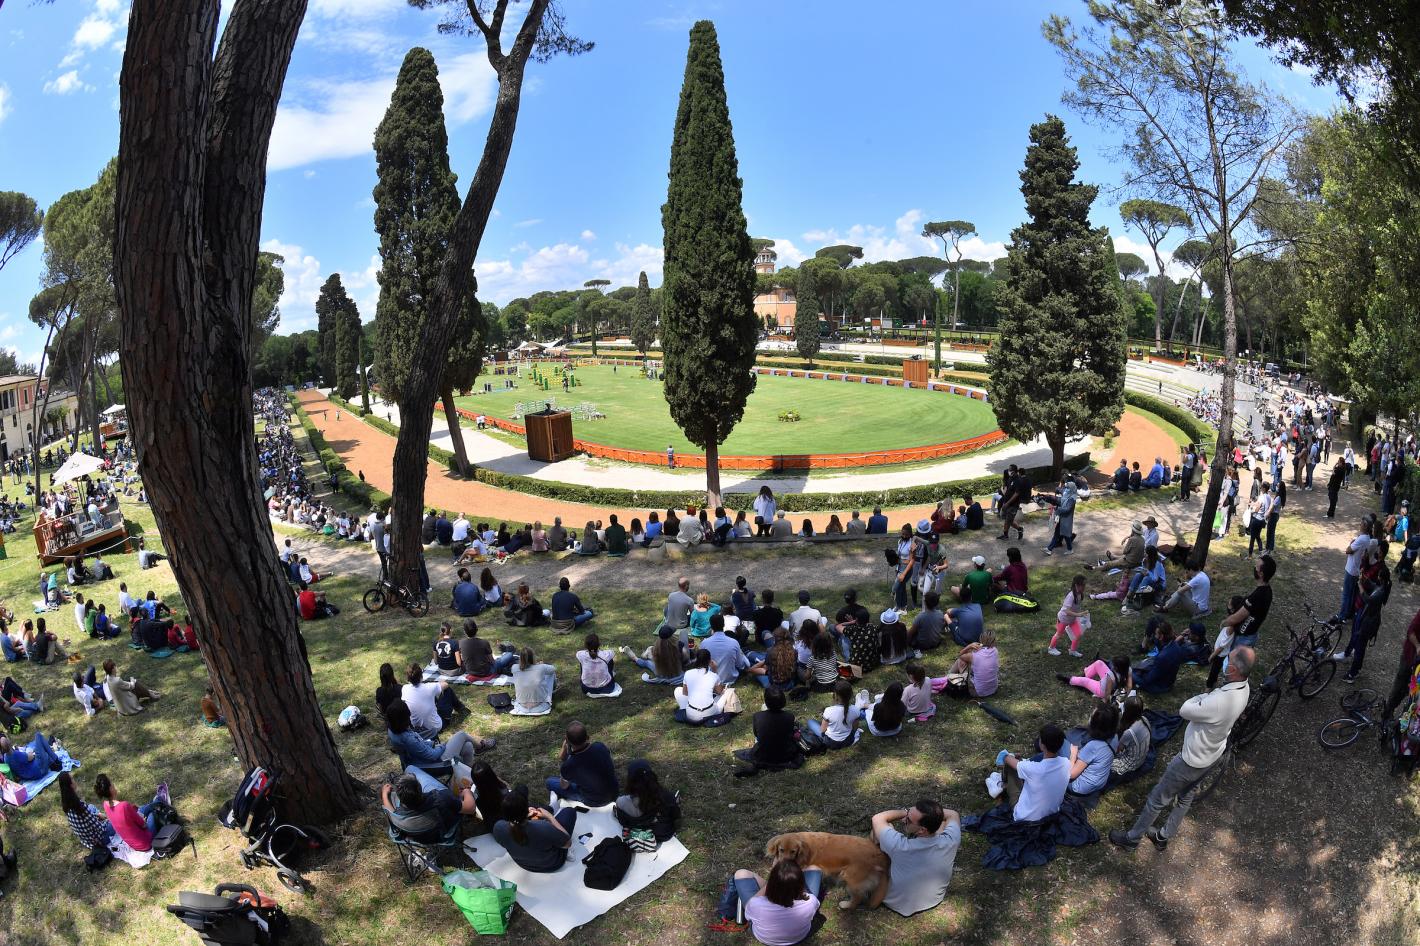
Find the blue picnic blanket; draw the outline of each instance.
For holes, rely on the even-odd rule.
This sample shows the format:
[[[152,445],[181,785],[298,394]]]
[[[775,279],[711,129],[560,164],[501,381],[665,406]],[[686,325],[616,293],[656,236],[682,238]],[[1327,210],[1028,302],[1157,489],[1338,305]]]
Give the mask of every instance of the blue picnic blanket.
[[[962,829],[984,834],[992,843],[982,860],[983,866],[996,870],[1012,870],[1044,865],[1055,858],[1058,846],[1078,847],[1099,842],[1100,834],[1089,824],[1087,811],[1078,798],[1067,796],[1056,814],[1036,821],[1018,822],[1013,819],[1011,806],[1004,801],[980,815],[971,815],[962,819]]]

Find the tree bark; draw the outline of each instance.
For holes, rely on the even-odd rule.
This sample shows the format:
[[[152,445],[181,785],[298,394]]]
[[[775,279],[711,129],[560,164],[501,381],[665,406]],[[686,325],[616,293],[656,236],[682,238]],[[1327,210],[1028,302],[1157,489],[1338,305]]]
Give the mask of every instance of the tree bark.
[[[707,489],[707,507],[712,510],[722,504],[720,471],[718,453],[718,444],[712,443],[705,448],[705,454]]]
[[[1058,482],[1063,473],[1064,467],[1064,454],[1066,443],[1065,433],[1062,427],[1046,433],[1047,442],[1052,452],[1051,468],[1053,481]]]
[[[287,583],[282,577],[261,495],[255,448],[248,338],[269,137],[289,60],[306,7],[304,0],[244,0],[233,7],[214,59],[220,5],[214,0],[134,0],[121,73],[114,282],[121,314],[121,357],[132,439],[157,523],[168,547],[175,576],[203,643],[201,655],[228,721],[227,732],[244,767],[264,766],[280,774],[285,817],[300,821],[328,822],[356,810],[357,796],[320,711]],[[212,542],[212,522],[222,522],[223,542]]]
[[[406,580],[419,568],[422,552],[420,533],[429,438],[435,401],[442,378],[446,351],[469,294],[474,291],[473,265],[507,165],[516,129],[524,70],[548,5],[548,0],[532,0],[512,48],[504,55],[496,28],[486,40],[488,58],[498,77],[498,92],[481,159],[450,235],[449,248],[438,278],[400,402],[402,421],[393,460],[393,503],[391,519],[391,564],[396,581]],[[504,5],[501,1],[493,20],[501,25]]]
[[[465,445],[454,400],[454,393],[452,385],[447,385],[440,394],[453,448],[455,459],[456,472],[462,477],[468,477],[473,473],[468,459]]]

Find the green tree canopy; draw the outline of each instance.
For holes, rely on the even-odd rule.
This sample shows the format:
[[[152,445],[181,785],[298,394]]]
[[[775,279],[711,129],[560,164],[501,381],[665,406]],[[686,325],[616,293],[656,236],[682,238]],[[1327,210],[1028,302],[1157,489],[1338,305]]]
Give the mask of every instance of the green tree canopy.
[[[635,348],[644,355],[650,350],[655,341],[656,329],[656,313],[646,273],[642,271],[639,275],[635,296],[631,303],[631,316],[630,337]]]
[[[39,236],[43,225],[44,213],[37,205],[34,199],[23,193],[11,191],[0,191],[0,270],[12,258],[27,247]]]
[[[863,255],[862,247],[845,244],[840,244],[820,248],[815,254],[815,258],[832,260],[837,263],[840,269],[846,269],[856,260],[862,259]]]
[[[1122,253],[1116,252],[1115,257],[1117,269],[1121,278],[1125,280],[1132,280],[1148,272],[1148,266],[1141,257],[1136,254],[1126,252]]]
[[[1021,186],[1028,219],[1012,232],[1007,278],[996,288],[996,300],[1001,312],[1001,338],[988,355],[991,401],[1002,429],[1023,442],[1044,434],[1052,450],[1054,471],[1061,469],[1068,437],[1102,433],[1122,414],[1126,354],[1126,319],[1120,299],[1113,249],[1106,230],[1091,228],[1088,215],[1098,188],[1075,181],[1079,161],[1060,118],[1051,115],[1031,128]]]
[[[742,193],[717,36],[712,22],[700,20],[691,30],[686,67],[672,140],[667,200],[662,209],[665,257],[661,335],[665,360],[665,393],[671,415],[688,439],[705,449],[708,499],[718,505],[720,494],[718,448],[741,418],[756,379],[751,370],[759,325],[753,311],[754,274],[752,250],[742,206]]]

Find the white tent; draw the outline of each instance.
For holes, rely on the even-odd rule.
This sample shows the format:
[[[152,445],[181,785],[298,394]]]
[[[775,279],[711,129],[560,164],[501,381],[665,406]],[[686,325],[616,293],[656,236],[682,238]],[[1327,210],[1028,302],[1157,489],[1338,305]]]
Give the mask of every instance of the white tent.
[[[92,473],[102,468],[103,463],[100,459],[81,452],[71,455],[52,477],[52,484],[57,485],[73,480]]]
[[[115,404],[105,409],[102,413],[106,416],[121,413],[127,410],[123,404]]]

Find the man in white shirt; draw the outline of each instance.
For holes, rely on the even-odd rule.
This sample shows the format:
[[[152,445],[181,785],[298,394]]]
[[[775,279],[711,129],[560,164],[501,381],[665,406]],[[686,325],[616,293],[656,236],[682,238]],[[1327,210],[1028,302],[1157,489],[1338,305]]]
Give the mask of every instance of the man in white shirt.
[[[1160,613],[1167,612],[1179,606],[1189,617],[1197,617],[1208,613],[1210,609],[1211,580],[1204,570],[1193,567],[1185,564],[1185,578],[1179,582],[1177,589],[1165,602],[1156,606],[1155,610]]]
[[[850,520],[845,526],[845,532],[847,535],[860,536],[865,534],[867,526],[865,521],[861,517],[861,512],[855,509],[851,514]]]
[[[84,596],[80,593],[76,593],[73,611],[79,634],[82,635],[86,634],[85,622],[86,609]]]
[[[1350,622],[1354,615],[1354,603],[1365,554],[1372,540],[1369,533],[1369,522],[1361,520],[1360,531],[1348,546],[1344,572],[1342,595],[1340,608],[1334,620]]]
[[[822,629],[827,625],[825,619],[820,611],[810,605],[810,594],[802,589],[798,594],[799,607],[789,614],[788,620],[791,632],[797,637],[800,626],[806,620],[811,620]]]
[[[457,519],[453,523],[453,541],[457,543],[467,541],[470,529],[470,523],[462,512],[460,512]]]
[[[961,837],[960,817],[956,811],[945,809],[935,800],[921,799],[910,809],[883,811],[872,818],[872,836],[891,863],[891,884],[882,904],[902,916],[909,916],[933,908],[942,902],[951,877]],[[906,821],[901,831],[894,829],[892,823],[901,820]]]
[[[785,517],[784,510],[779,510],[776,515],[776,518],[770,530],[770,538],[776,540],[789,540],[794,536],[792,524]]]
[[[129,594],[126,583],[121,583],[118,600],[120,609],[119,613],[124,616],[129,615],[132,609],[138,606],[138,602]]]
[[[1151,791],[1135,823],[1128,831],[1112,830],[1109,836],[1111,842],[1120,847],[1135,849],[1145,835],[1161,850],[1176,833],[1191,807],[1198,785],[1210,769],[1222,759],[1233,725],[1246,707],[1250,696],[1248,676],[1255,660],[1252,647],[1236,647],[1229,655],[1225,685],[1189,700],[1179,708],[1179,715],[1188,721],[1181,751],[1171,761]],[[1162,830],[1152,827],[1159,816],[1170,805],[1172,809]]]
[[[1070,760],[1058,754],[1065,742],[1064,731],[1054,724],[1046,724],[1040,731],[1038,742],[1042,757],[1038,760],[1019,759],[1012,753],[1007,752],[1001,761],[1006,770],[1004,785],[1008,801],[1014,802],[1012,819],[1019,822],[1037,821],[1057,813],[1064,799],[1069,782]]]

